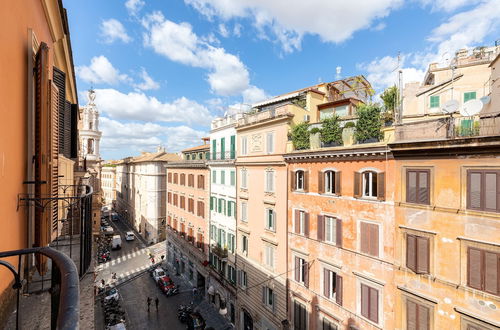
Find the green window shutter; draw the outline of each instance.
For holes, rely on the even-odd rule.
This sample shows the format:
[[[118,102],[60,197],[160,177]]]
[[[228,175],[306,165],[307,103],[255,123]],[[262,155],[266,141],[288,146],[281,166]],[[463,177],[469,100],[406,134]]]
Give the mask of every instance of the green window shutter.
[[[225,138],[221,138],[221,155],[220,159],[225,159]]]
[[[222,199],[218,199],[218,212],[221,213],[222,209]]]
[[[235,171],[231,171],[230,174],[230,182],[231,186],[234,186],[235,184]]]
[[[467,92],[465,93],[464,94],[464,103],[470,100],[472,100],[476,99],[476,92]]]
[[[221,170],[221,184],[225,184],[225,171],[223,170]]]
[[[228,202],[228,210],[227,215],[230,216],[232,215],[232,202]]]
[[[210,209],[212,212],[213,208],[213,197],[210,197]]]
[[[213,159],[216,159],[216,140],[213,140],[212,143],[212,147]]]
[[[216,183],[216,172],[214,169],[212,172],[212,182],[215,183]]]
[[[235,137],[233,134],[230,138],[230,150],[231,156],[230,154],[231,159],[234,159],[235,157]]]
[[[430,96],[430,108],[438,108],[440,105],[440,96]]]

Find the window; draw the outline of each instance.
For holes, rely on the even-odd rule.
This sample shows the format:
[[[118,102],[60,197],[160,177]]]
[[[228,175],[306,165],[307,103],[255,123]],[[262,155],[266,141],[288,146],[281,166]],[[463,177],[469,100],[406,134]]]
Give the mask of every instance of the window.
[[[247,155],[248,151],[247,137],[245,136],[246,137],[241,137],[241,155]]]
[[[241,169],[241,188],[242,188],[246,189],[247,187],[247,170],[245,169]]]
[[[420,304],[413,300],[407,299],[406,302],[406,329],[410,330],[413,329],[426,330],[430,329],[430,311],[429,307]]]
[[[216,140],[214,140],[216,139],[212,140],[212,159],[215,160],[216,158]]]
[[[221,138],[221,150],[220,155],[221,153],[220,159],[225,159],[225,138],[223,138],[225,137]]]
[[[500,212],[500,193],[499,189],[500,179],[500,170],[467,170],[467,209],[496,212]]]
[[[354,172],[354,197],[358,198],[362,197],[369,198],[376,198],[380,200],[385,200],[385,172],[377,173],[373,171],[366,171],[362,172]]]
[[[323,318],[322,322],[322,326],[321,330],[338,330],[338,327],[334,323],[329,320],[325,318]]]
[[[302,235],[309,236],[309,215],[307,212],[300,210],[295,210],[295,223],[294,225],[295,229],[295,233],[298,234]]]
[[[215,183],[213,184],[217,183],[216,180],[216,176],[217,178],[216,173],[216,172],[214,169],[212,172],[212,183]]]
[[[376,224],[364,222],[360,222],[360,248],[361,252],[377,257],[379,256],[379,226]]]
[[[265,228],[272,231],[275,231],[275,213],[273,209],[266,209],[266,213]]]
[[[461,319],[461,330],[498,330],[498,327],[490,325],[492,324],[488,322],[488,324],[478,319],[470,317],[466,317],[462,316]]]
[[[189,174],[188,177],[188,186],[190,187],[194,187],[194,174]]]
[[[242,241],[242,245],[241,250],[243,255],[247,256],[248,254],[248,237],[244,235],[241,236]]]
[[[178,206],[178,196],[179,195],[175,194],[173,196],[173,202],[174,206]]]
[[[223,170],[221,170],[220,173],[221,176],[220,181],[221,184],[225,184],[225,171]]]
[[[323,173],[319,172],[318,174],[319,180],[319,192],[321,193],[334,194],[340,195],[340,172],[332,171],[333,170],[328,170]]]
[[[406,200],[408,203],[425,204],[430,204],[430,170],[416,170],[410,169],[406,171]]]
[[[190,198],[188,200],[188,212],[194,213],[194,199]]]
[[[244,289],[248,287],[248,279],[246,271],[240,270],[238,272],[238,283],[240,286],[240,287]]]
[[[300,170],[299,170],[295,172],[295,178],[294,176],[295,182],[295,189],[293,190],[304,190],[304,175],[305,177],[304,171]]]
[[[204,182],[205,180],[204,175],[198,175],[198,183],[197,187],[200,189],[204,189]]]
[[[340,305],[342,305],[342,277],[338,275],[334,272],[324,267],[323,272],[323,294],[326,298],[334,300]]]
[[[217,198],[213,196],[211,196],[210,199],[210,210],[212,211],[216,211],[217,207]]]
[[[465,92],[464,95],[464,103],[470,100],[472,100],[476,99],[476,92]]]
[[[408,234],[406,236],[406,266],[410,269],[419,274],[429,274],[429,259],[430,249],[429,238]]]
[[[307,287],[308,287],[309,281],[308,270],[309,272],[308,265],[308,264],[305,259],[295,256],[294,269],[294,275],[295,281],[300,283]]]
[[[169,204],[171,204],[172,200],[172,193],[170,192],[168,192],[167,197],[168,195],[167,199]]]
[[[230,217],[235,217],[235,202],[231,201],[228,201],[227,204],[227,213],[226,215]]]
[[[230,172],[230,184],[231,186],[235,186],[236,182],[235,171],[233,170],[231,171]]]
[[[273,310],[274,312],[275,308],[275,303],[276,299],[274,291],[270,288],[266,286],[263,286],[262,291],[262,301],[264,305],[265,306]]]
[[[500,253],[469,247],[468,250],[467,277],[467,285],[472,288],[490,293],[496,295],[500,295],[500,278],[499,274],[500,260]]]
[[[235,159],[236,152],[235,139],[236,138],[235,135],[231,135],[233,136],[230,136],[230,159]]]
[[[235,282],[236,284],[236,271],[234,267],[230,265],[228,265],[228,272],[227,276],[229,281],[234,284]]]
[[[265,265],[272,269],[274,268],[274,262],[275,250],[274,246],[270,245],[266,245],[265,248]]]
[[[227,234],[228,246],[228,251],[229,251],[234,254],[235,252],[236,243],[235,242],[235,238],[234,234],[229,233]]]
[[[434,95],[435,96],[430,96],[430,108],[439,108],[440,104],[440,96]]]
[[[219,199],[218,202],[218,212],[225,215],[226,213],[226,201],[223,199]]]
[[[266,192],[274,192],[274,171],[272,170],[267,170],[266,173]]]
[[[361,284],[361,315],[366,318],[378,324],[379,317],[379,313],[378,298],[379,293],[378,290],[364,284]]]
[[[241,202],[241,221],[246,222],[247,222],[247,202]]]
[[[173,181],[175,181],[172,183],[177,184],[178,182],[178,174],[176,173],[174,173],[173,177],[174,177]]]
[[[318,215],[318,223],[317,227],[318,233],[318,240],[323,241],[334,244],[338,246],[342,246],[342,223],[341,219],[335,218],[330,216]]]
[[[308,328],[307,325],[307,311],[305,305],[302,304],[297,301],[294,301],[294,330],[305,330]]]
[[[274,133],[270,132],[266,134],[266,149],[268,154],[270,154],[274,152]]]
[[[214,241],[217,241],[217,227],[215,225],[211,225],[210,228],[210,239]]]
[[[197,204],[197,216],[199,216],[203,218],[204,218],[204,202],[200,201],[198,201]]]
[[[199,233],[197,235],[197,248],[201,249],[201,251],[204,251],[204,245],[203,238],[203,234]]]
[[[181,174],[180,175],[180,185],[185,185],[185,174],[183,173]]]
[[[219,228],[218,231],[218,237],[217,243],[219,246],[223,248],[226,247],[226,235],[225,230]]]
[[[185,209],[185,198],[184,196],[180,196],[180,208]]]
[[[168,183],[172,183],[172,173],[168,173]]]

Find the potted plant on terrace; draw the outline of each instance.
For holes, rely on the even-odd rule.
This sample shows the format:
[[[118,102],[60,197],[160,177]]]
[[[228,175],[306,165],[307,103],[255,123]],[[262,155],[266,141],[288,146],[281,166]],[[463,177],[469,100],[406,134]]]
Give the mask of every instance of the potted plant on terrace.
[[[355,143],[354,135],[355,131],[355,123],[351,121],[348,121],[344,126],[342,130],[342,138],[344,146],[349,146]]]
[[[310,143],[309,134],[310,136],[309,128],[309,124],[305,122],[303,122],[294,126],[291,131],[291,136],[293,144],[295,150],[300,150],[309,149],[310,147]]]
[[[356,130],[354,135],[358,143],[368,143],[375,142],[379,141],[382,137],[382,133],[381,128],[382,124],[381,119],[381,107],[377,104],[370,104],[366,105],[362,105],[358,108],[357,112],[358,116],[358,120],[356,124]]]
[[[322,143],[322,147],[327,147],[338,146],[342,145],[343,140],[342,139],[342,130],[339,124],[338,118],[337,114],[322,120],[322,126],[320,131],[321,135],[320,138]]]

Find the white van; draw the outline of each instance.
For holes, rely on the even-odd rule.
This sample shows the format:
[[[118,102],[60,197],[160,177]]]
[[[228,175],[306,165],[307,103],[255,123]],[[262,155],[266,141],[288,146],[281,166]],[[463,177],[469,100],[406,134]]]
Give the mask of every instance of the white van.
[[[127,233],[126,231],[126,240],[129,241],[134,240],[135,238],[135,236],[133,232],[132,231],[128,231]]]
[[[120,235],[114,235],[112,239],[112,249],[121,249],[122,242],[121,237]]]

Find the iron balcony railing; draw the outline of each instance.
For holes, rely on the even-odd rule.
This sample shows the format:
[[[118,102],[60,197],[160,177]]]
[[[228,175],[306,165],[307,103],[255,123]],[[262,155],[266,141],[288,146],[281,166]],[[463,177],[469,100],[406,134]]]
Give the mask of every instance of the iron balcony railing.
[[[236,157],[236,151],[234,150],[229,150],[231,151],[217,152],[212,152],[208,153],[207,158],[207,160],[214,161],[234,160]]]
[[[0,252],[0,259],[11,257],[18,256],[18,267],[22,266],[21,257],[27,255],[43,255],[51,259],[52,270],[51,287],[50,291],[51,297],[51,329],[78,329],[79,325],[79,279],[77,267],[73,261],[65,254],[49,247],[34,248],[10,251],[4,252]],[[13,289],[17,290],[16,329],[19,329],[20,312],[19,307],[20,291],[23,286],[21,278],[21,269],[16,267],[4,260],[0,260],[0,265],[9,269],[12,273],[14,277],[14,282]]]
[[[222,259],[226,259],[228,256],[228,249],[217,244],[213,244],[211,250],[211,252],[217,256]]]

